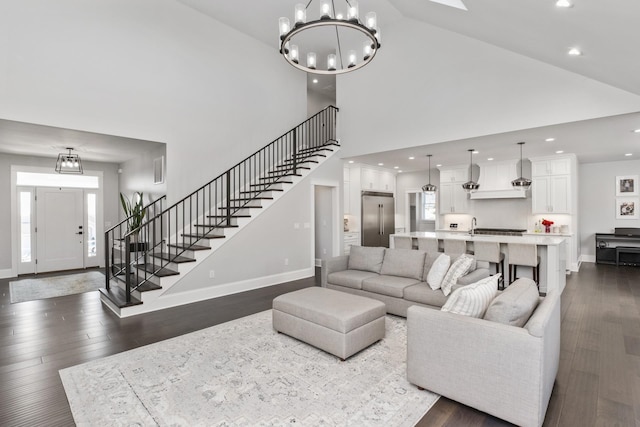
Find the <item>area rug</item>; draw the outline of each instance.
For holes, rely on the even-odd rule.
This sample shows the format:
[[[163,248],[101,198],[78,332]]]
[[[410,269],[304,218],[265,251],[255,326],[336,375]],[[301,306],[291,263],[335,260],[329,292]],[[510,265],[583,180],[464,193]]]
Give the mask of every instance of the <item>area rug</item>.
[[[141,426],[289,426],[294,424],[306,426],[414,426],[438,399],[438,395],[418,389],[406,381],[406,319],[386,316],[386,338],[342,362],[336,357],[273,330],[270,310],[206,329],[62,370],[60,374],[75,421],[79,426],[100,425]]]
[[[27,279],[10,282],[10,299],[11,303],[16,303],[35,300],[57,297],[98,290],[98,288],[105,286],[105,277],[101,272],[95,271],[69,275],[43,278]]]

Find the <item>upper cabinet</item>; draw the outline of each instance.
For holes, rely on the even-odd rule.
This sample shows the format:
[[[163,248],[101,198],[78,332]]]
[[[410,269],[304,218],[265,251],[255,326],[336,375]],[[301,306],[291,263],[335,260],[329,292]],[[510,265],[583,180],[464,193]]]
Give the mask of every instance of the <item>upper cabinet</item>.
[[[539,214],[552,213],[561,214],[572,214],[572,190],[576,173],[574,165],[574,160],[570,157],[555,158],[531,159],[532,165],[532,214]]]
[[[459,213],[468,213],[469,209],[468,196],[466,192],[461,185],[468,180],[468,167],[458,166],[459,167],[443,168],[440,169],[440,185],[439,189],[440,201],[440,214]]]
[[[369,190],[376,191],[374,190],[389,192],[395,192],[395,174],[392,172],[362,166],[361,169],[361,189],[366,191]]]

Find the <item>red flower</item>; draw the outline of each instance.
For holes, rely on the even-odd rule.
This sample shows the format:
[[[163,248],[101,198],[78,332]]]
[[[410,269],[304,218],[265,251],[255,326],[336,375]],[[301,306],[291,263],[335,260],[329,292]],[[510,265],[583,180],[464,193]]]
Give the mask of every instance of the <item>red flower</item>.
[[[549,220],[543,219],[541,223],[546,227],[551,226],[551,225],[555,223],[554,222]]]

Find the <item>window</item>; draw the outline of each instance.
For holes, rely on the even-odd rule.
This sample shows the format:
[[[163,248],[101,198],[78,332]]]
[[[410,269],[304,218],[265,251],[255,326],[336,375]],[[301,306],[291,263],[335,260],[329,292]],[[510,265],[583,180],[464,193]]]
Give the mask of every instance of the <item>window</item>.
[[[90,192],[87,196],[87,228],[86,232],[87,250],[87,257],[95,257],[97,254],[97,249],[96,244],[97,240],[97,230],[96,207],[96,194]]]
[[[20,206],[20,235],[21,257],[21,262],[32,262],[31,239],[31,192],[27,191],[28,192],[20,192],[20,196],[19,200]]]
[[[96,189],[99,188],[99,180],[98,176],[82,175],[66,175],[28,172],[17,172],[17,185],[22,186],[55,187],[90,188]]]
[[[435,221],[436,217],[436,192],[423,192],[421,197],[422,199],[422,207],[423,205],[422,214],[422,220],[427,221]]]

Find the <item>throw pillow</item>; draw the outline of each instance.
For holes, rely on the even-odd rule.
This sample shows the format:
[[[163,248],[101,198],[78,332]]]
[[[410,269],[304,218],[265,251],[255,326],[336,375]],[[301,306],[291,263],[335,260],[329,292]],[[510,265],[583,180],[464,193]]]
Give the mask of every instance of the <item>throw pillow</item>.
[[[407,249],[387,249],[385,252],[380,274],[385,275],[404,277],[411,278],[418,280],[422,280],[423,269],[426,253],[422,251]]]
[[[478,318],[482,318],[491,302],[496,297],[498,280],[500,273],[481,280],[472,284],[458,288],[451,295],[440,310],[458,314]]]
[[[468,271],[469,272],[476,270],[477,266],[477,261],[475,257],[475,256],[468,254],[462,254],[458,256],[454,262],[461,258],[462,257],[468,257],[472,259],[472,263]]]
[[[428,274],[430,271],[434,263],[442,253],[441,252],[429,253],[427,251],[425,258],[424,269],[423,274],[423,278],[422,280],[426,282],[427,280]]]
[[[385,248],[381,247],[365,247],[352,245],[350,251],[348,265],[348,269],[374,272],[379,274],[382,264],[385,252]]]
[[[523,327],[526,323],[539,303],[539,294],[537,286],[533,280],[522,278],[517,280],[509,286],[499,295],[492,301],[483,319],[519,327]]]
[[[435,290],[439,289],[444,278],[449,268],[450,264],[450,256],[444,254],[440,254],[433,264],[427,276],[427,282],[431,288],[431,289]]]
[[[462,277],[469,271],[474,261],[475,261],[473,257],[463,254],[458,257],[451,265],[444,278],[442,281],[441,288],[445,296],[447,296],[451,293],[451,289],[453,285],[457,283],[458,278]]]

